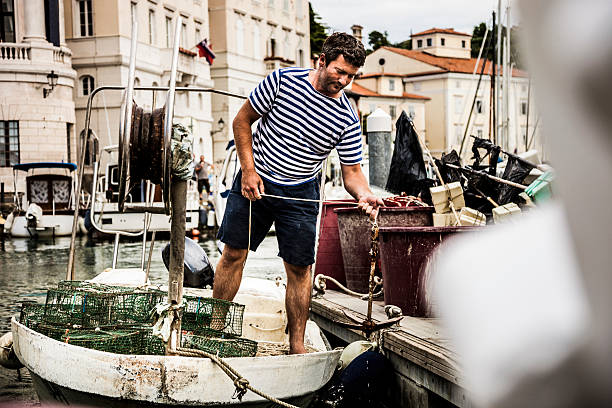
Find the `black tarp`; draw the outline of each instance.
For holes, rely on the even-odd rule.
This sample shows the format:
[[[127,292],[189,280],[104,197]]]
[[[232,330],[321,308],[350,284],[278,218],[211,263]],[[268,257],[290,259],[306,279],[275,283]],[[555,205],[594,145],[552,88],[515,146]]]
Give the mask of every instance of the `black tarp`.
[[[432,180],[428,179],[423,158],[423,153],[415,130],[410,119],[406,113],[402,112],[396,123],[396,133],[395,144],[386,186],[386,190],[395,194],[405,193],[408,195],[419,196],[426,201],[431,201],[428,188],[433,185]]]
[[[501,150],[500,146],[493,144],[490,140],[474,137],[474,141],[472,146],[472,150],[474,162],[472,168],[476,169],[480,169],[482,165],[481,163],[485,157],[489,156],[489,174],[494,175],[496,174],[497,163]],[[481,157],[478,149],[483,149],[488,153]]]
[[[518,183],[522,183],[527,176],[535,166],[509,154],[507,164],[502,178],[511,181]],[[521,189],[504,184],[501,184],[498,190],[497,204],[502,205],[512,202],[517,202],[518,196],[522,191]]]

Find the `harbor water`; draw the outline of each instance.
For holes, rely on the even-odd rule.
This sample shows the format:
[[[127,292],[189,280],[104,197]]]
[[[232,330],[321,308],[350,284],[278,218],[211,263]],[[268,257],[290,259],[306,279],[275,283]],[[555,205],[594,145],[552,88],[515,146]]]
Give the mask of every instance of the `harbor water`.
[[[0,297],[2,301],[0,309],[0,335],[10,331],[10,318],[19,313],[21,303],[25,300],[44,302],[46,297],[46,290],[56,286],[59,281],[65,279],[70,243],[70,237],[58,237],[53,240],[5,239],[0,242]],[[87,237],[78,237],[76,242],[75,265],[76,280],[88,280],[112,265],[113,241],[101,240],[93,240]],[[38,400],[27,370],[22,368],[19,372],[0,367],[0,404],[7,402],[19,402],[25,405],[38,405]],[[278,249],[275,236],[267,236],[256,253],[251,252],[243,275],[274,279],[279,275],[285,278],[281,259],[277,257]],[[142,240],[121,241],[117,268],[140,267]],[[161,251],[169,240],[165,240],[156,240],[151,263],[150,279],[153,284],[167,284],[167,271],[162,260]],[[212,265],[216,265],[219,255],[213,235],[206,234],[200,237],[199,243],[209,256]]]

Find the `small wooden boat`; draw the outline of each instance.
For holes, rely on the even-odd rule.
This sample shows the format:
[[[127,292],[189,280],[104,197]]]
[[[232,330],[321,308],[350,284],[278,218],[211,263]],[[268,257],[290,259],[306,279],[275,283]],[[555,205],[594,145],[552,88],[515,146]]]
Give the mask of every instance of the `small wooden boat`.
[[[273,405],[269,401],[251,392],[247,392],[241,401],[232,398],[236,389],[231,379],[211,360],[191,357],[148,355],[128,355],[105,352],[81,347],[49,338],[12,319],[13,348],[18,358],[30,372],[34,386],[41,402],[89,406],[119,407],[134,406],[168,406],[219,407],[235,406],[264,407]],[[327,350],[320,344],[317,351],[307,354],[225,358],[226,362],[242,375],[255,388],[283,401],[302,407],[307,406],[316,391],[328,382],[335,370],[342,350]],[[239,293],[237,300],[246,303],[244,326],[253,334],[255,328],[257,340],[261,341],[268,337],[278,342],[278,331],[276,327],[285,317],[283,313],[273,312],[274,307],[267,307],[269,316],[261,313],[263,302],[270,306],[283,303],[277,295],[285,290],[271,291],[272,282],[259,279],[249,279]],[[318,343],[314,340],[309,346],[316,348]],[[310,329],[319,329],[309,321]]]

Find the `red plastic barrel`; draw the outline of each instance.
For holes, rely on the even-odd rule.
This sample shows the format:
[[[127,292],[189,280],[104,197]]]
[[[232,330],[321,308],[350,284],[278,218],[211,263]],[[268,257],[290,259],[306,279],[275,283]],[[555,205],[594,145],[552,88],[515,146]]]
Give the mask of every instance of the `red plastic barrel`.
[[[401,308],[404,315],[416,317],[431,317],[430,306],[427,300],[427,276],[426,271],[428,262],[437,246],[451,235],[461,232],[478,230],[478,227],[462,226],[454,227],[381,227],[379,231],[380,241],[380,257],[384,291],[385,305],[395,305]]]
[[[314,272],[317,275],[321,274],[332,277],[342,284],[346,286],[344,267],[339,237],[337,215],[333,209],[351,207],[355,205],[358,201],[349,199],[350,200],[325,201],[322,207],[320,232]],[[332,282],[328,280],[326,284],[328,289],[340,289]]]
[[[333,210],[338,214],[339,233],[347,287],[352,290],[361,293],[368,293],[370,267],[369,254],[371,243],[370,237],[371,225],[370,218],[357,208],[341,208]],[[433,225],[432,219],[433,207],[381,207],[378,219],[379,227],[400,227]]]

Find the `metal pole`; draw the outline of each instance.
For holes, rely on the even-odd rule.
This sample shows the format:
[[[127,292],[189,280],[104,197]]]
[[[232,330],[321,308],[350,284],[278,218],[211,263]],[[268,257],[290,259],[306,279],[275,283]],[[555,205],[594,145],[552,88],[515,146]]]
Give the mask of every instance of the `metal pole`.
[[[504,109],[505,113],[504,118],[504,129],[506,149],[510,151],[510,123],[509,119],[510,113],[509,111],[510,107],[510,90],[511,70],[511,66],[510,62],[511,58],[510,45],[510,5],[508,0],[506,11],[507,15],[506,24],[506,45],[504,48],[505,59],[504,64],[504,102],[505,100]]]
[[[391,158],[391,129],[392,131],[391,117],[381,109],[376,109],[367,119],[369,159],[369,184],[384,188],[386,184],[388,176]]]
[[[112,268],[113,270],[117,268],[116,267],[118,256],[119,242],[120,234],[118,233],[116,234],[115,235],[114,247],[113,251]]]
[[[496,120],[495,127],[497,131],[496,135],[500,138],[494,143],[499,145],[503,140],[503,135],[499,133],[500,111],[499,107],[500,89],[501,82],[500,79],[501,55],[502,51],[502,43],[501,39],[502,35],[502,28],[500,24],[502,20],[501,7],[501,0],[498,0],[498,8],[497,39],[497,55],[496,53],[497,66],[495,74],[496,76],[496,86],[495,90],[496,106],[496,110],[495,114]]]

